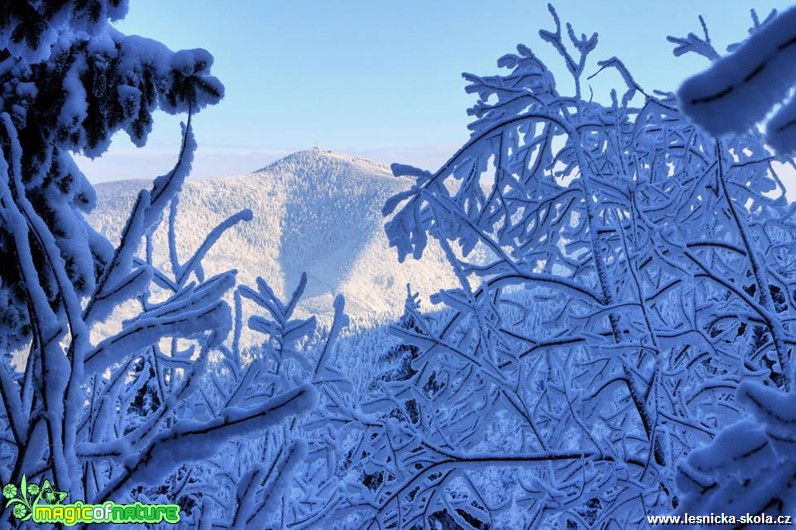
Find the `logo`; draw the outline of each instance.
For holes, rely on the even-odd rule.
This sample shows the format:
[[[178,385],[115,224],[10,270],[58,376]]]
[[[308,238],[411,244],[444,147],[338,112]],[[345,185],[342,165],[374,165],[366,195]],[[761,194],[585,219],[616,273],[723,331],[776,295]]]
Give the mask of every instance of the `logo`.
[[[62,504],[69,492],[59,490],[47,479],[41,485],[31,482],[23,474],[20,486],[10,483],[2,488],[3,496],[7,499],[6,508],[11,507],[13,516],[21,521],[31,520],[36,523],[59,523],[69,526],[86,523],[108,523],[125,524],[148,523],[178,523],[180,519],[180,506],[175,504],[144,504],[137,502],[130,504],[117,504],[111,500],[100,504],[86,504],[78,500],[71,504]]]

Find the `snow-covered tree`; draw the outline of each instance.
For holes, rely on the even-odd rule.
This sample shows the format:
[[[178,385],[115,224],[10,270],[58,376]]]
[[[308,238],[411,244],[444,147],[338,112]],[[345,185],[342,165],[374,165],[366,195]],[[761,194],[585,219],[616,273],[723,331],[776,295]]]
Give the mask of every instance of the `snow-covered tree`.
[[[100,0],[88,2],[36,2],[25,0],[11,0],[0,6],[0,74],[2,82],[2,100],[4,161],[8,172],[19,171],[20,189],[15,189],[11,178],[8,184],[17,197],[23,195],[31,210],[22,214],[39,218],[53,240],[67,279],[78,296],[88,296],[94,289],[99,268],[110,259],[111,248],[84,222],[81,214],[93,206],[94,192],[69,155],[78,152],[98,157],[108,146],[114,132],[124,130],[137,145],[143,145],[152,126],[152,113],[157,107],[172,113],[194,111],[220,100],[224,87],[208,73],[213,59],[204,49],[172,53],[163,44],[136,36],[124,36],[109,25],[109,21],[124,17],[128,2],[120,0]],[[13,348],[29,340],[36,324],[30,321],[29,303],[32,295],[23,291],[25,268],[9,266],[3,269],[2,298],[9,310],[3,313],[3,341]],[[54,305],[61,288],[50,267],[38,266],[38,276],[48,303]],[[3,232],[2,257],[4,264],[18,262],[10,229]],[[30,258],[37,266],[47,262],[42,242],[32,245]]]
[[[204,50],[171,51],[160,43],[140,37],[123,35],[108,23],[125,15],[127,3],[122,0],[51,2],[12,0],[0,4],[0,260],[0,301],[6,309],[0,317],[0,390],[4,436],[0,444],[0,481],[19,485],[22,475],[40,482],[45,479],[69,494],[72,501],[177,500],[188,483],[212,495],[218,486],[212,473],[197,474],[187,465],[213,457],[228,439],[258,435],[287,416],[312,408],[317,393],[307,385],[292,387],[247,406],[212,407],[202,396],[210,354],[222,343],[230,327],[230,309],[222,297],[235,285],[234,269],[206,279],[200,263],[211,246],[230,227],[252,216],[244,210],[219,225],[184,263],[177,254],[174,228],[177,196],[188,173],[196,147],[189,116],[222,98],[223,86],[209,72],[213,57]],[[157,109],[189,115],[175,169],[154,180],[150,189],[140,192],[116,248],[93,231],[82,216],[94,205],[94,192],[72,159],[72,153],[101,156],[116,131],[125,131],[136,145],[143,145],[152,126],[152,113]],[[138,309],[109,336],[96,338],[91,331],[123,305]],[[153,249],[151,235],[171,203],[169,249]],[[158,270],[152,258],[154,250],[165,250],[169,256],[167,270]]]
[[[761,521],[761,527],[778,527],[778,516],[796,516],[794,485],[794,402],[793,365],[779,367],[790,383],[783,389],[773,389],[759,381],[744,381],[737,387],[736,398],[747,414],[741,419],[723,427],[709,444],[694,449],[677,469],[677,485],[684,498],[676,513],[710,514],[719,513],[736,516],[736,527],[741,527],[740,517],[750,514],[756,516],[763,514],[772,519]],[[707,34],[700,40],[714,64],[705,72],[686,81],[679,91],[680,102],[685,112],[710,134],[729,136],[742,134],[762,120],[774,105],[792,95],[792,87],[795,82],[793,37],[796,26],[796,7],[778,16],[774,11],[761,23],[754,11],[750,38],[742,44],[730,47],[731,54],[722,58],[709,45]],[[777,219],[767,221],[766,233],[775,235],[775,243],[757,258],[761,272],[773,269],[770,290],[776,311],[780,312],[793,302],[792,271],[783,261],[790,261],[794,224]],[[796,114],[796,102],[792,99],[778,109],[767,125],[766,139],[778,153],[792,153],[796,148],[796,134],[793,127]],[[793,346],[788,319],[782,319],[783,347]],[[737,187],[731,192],[743,200],[744,190]],[[765,339],[761,336],[755,343],[765,348]],[[719,523],[702,527],[718,528]]]
[[[330,333],[321,341],[316,340],[316,318],[294,318],[293,314],[306,286],[306,274],[287,303],[280,300],[263,278],[257,278],[257,290],[242,285],[235,293],[235,317],[232,343],[220,345],[215,359],[208,370],[207,385],[201,392],[203,405],[215,411],[238,409],[248,410],[299,392],[317,396],[314,387],[323,387],[319,376],[328,374],[325,364],[335,339],[345,321],[342,297],[336,304],[336,317]],[[262,528],[291,517],[286,512],[285,496],[289,496],[293,474],[307,455],[307,442],[300,422],[295,418],[252,438],[238,437],[219,447],[217,452],[197,467],[194,482],[187,490],[193,504],[201,506],[201,515],[192,521],[204,528]],[[242,298],[250,300],[266,315],[256,314],[247,319],[249,328],[265,335],[267,339],[258,347],[241,348],[240,342],[244,324]]]
[[[618,58],[597,62],[600,76],[616,73],[622,88],[604,105],[589,96],[585,71],[598,36],[578,35],[551,10],[556,27],[539,35],[560,54],[572,78],[572,93],[563,93],[550,70],[524,45],[497,63],[511,72],[486,78],[467,74],[468,92],[477,93],[471,138],[435,173],[395,164],[394,173],[415,178],[416,186],[387,202],[387,232],[401,259],[421,257],[430,236],[445,249],[462,286],[432,296],[450,312],[440,326],[429,321],[418,330],[395,329],[406,342],[420,348],[409,379],[384,386],[383,402],[417,404],[416,421],[393,422],[374,437],[368,465],[383,468],[380,482],[357,499],[349,499],[369,528],[420,528],[434,524],[443,528],[636,527],[645,525],[647,514],[667,513],[682,503],[675,482],[678,462],[744,413],[734,397],[742,379],[785,389],[792,385],[794,254],[793,210],[788,207],[772,155],[756,131],[716,141],[683,116],[673,94],[644,92]],[[715,53],[708,40],[692,36],[675,40],[679,52]]]

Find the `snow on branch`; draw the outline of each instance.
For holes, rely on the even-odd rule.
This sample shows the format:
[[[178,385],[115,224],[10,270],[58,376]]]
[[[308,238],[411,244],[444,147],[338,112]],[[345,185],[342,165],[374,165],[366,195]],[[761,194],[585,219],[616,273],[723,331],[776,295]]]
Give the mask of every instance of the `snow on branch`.
[[[129,482],[155,483],[180,463],[210,458],[216,454],[221,445],[230,439],[261,431],[287,417],[303,413],[312,408],[317,400],[317,394],[311,386],[305,385],[283,393],[265,401],[257,407],[243,408],[231,407],[224,409],[213,419],[207,422],[199,422],[187,419],[180,420],[170,429],[161,433],[150,442],[147,447],[133,452],[126,457],[124,462],[125,472],[110,482],[103,491],[98,494],[97,499],[108,499],[126,488]]]
[[[716,60],[708,70],[685,81],[678,92],[681,108],[692,119],[712,135],[719,136],[731,133],[743,133],[764,119],[773,108],[787,99],[796,81],[796,8],[791,8],[761,26],[728,56]],[[774,115],[767,124],[766,139],[778,153],[785,154],[796,151],[796,103],[791,101],[776,109]]]
[[[792,383],[790,368],[794,345],[793,254],[796,225],[764,138],[755,129],[716,141],[678,111],[673,95],[643,91],[620,59],[597,62],[598,70],[617,69],[622,93],[603,103],[584,98],[587,65],[597,41],[567,27],[568,40],[554,10],[555,31],[542,31],[543,39],[560,53],[576,86],[567,94],[544,63],[524,45],[498,62],[509,72],[493,76],[467,75],[467,91],[479,97],[472,109],[471,137],[435,172],[394,164],[395,173],[413,178],[416,185],[388,200],[386,232],[400,259],[417,256],[436,238],[461,281],[461,287],[428,295],[439,311],[432,317],[408,308],[404,322],[391,328],[402,344],[385,357],[402,361],[375,380],[362,410],[370,415],[350,491],[342,504],[375,528],[394,526],[629,528],[644,526],[646,514],[666,514],[681,505],[675,474],[676,464],[745,413],[735,398],[741,381],[752,380],[786,390]],[[568,453],[594,456],[546,466],[545,471],[520,464],[523,455]],[[716,56],[704,23],[704,36],[676,40],[679,52]],[[518,465],[470,465],[444,455],[484,455]],[[762,24],[753,39],[775,25]]]

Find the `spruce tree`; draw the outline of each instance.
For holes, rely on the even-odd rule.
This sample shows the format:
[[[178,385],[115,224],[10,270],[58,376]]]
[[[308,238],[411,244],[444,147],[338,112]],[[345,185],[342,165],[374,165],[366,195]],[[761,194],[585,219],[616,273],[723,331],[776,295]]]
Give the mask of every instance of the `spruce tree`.
[[[2,149],[0,172],[8,190],[2,201],[16,203],[28,224],[38,226],[28,240],[37,280],[54,312],[63,315],[63,289],[73,289],[80,298],[91,294],[113,248],[86,223],[84,216],[95,204],[94,190],[72,159],[75,152],[95,158],[107,150],[114,132],[125,131],[136,146],[144,145],[153,125],[153,112],[159,108],[169,113],[195,112],[222,99],[224,86],[209,73],[213,58],[206,50],[171,51],[157,41],[122,34],[109,24],[126,16],[127,0],[36,1],[32,0],[6,0],[0,4],[0,145]],[[31,339],[31,291],[20,264],[20,252],[10,226],[14,219],[5,214],[0,220],[0,303],[5,309],[0,315],[0,348],[18,348]],[[43,247],[51,237],[57,249],[57,255],[49,257]],[[63,285],[53,270],[63,267],[70,286]]]

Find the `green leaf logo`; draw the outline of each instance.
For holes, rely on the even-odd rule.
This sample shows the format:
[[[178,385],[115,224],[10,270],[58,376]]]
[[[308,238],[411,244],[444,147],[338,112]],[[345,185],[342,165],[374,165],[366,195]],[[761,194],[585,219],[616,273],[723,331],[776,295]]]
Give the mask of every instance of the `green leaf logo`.
[[[21,521],[25,521],[31,518],[33,513],[33,506],[40,503],[43,499],[47,504],[61,504],[66,498],[68,493],[64,491],[59,491],[50,481],[45,479],[41,486],[35,483],[27,481],[27,476],[23,474],[19,488],[13,483],[5,484],[2,489],[3,497],[7,499],[6,508],[12,507],[12,514]]]

